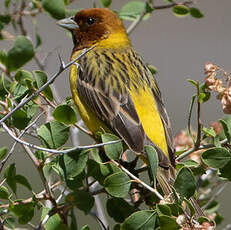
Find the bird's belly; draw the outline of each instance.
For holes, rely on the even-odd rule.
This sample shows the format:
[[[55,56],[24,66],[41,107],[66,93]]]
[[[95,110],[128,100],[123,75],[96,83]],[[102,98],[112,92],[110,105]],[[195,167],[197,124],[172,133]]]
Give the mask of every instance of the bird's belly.
[[[156,145],[168,156],[168,151],[165,133],[164,127],[157,108],[156,103],[150,90],[147,86],[146,89],[140,88],[142,89],[136,90],[131,90],[130,93],[131,96],[140,120],[146,134],[151,141]]]
[[[70,83],[72,95],[74,101],[80,115],[83,121],[89,130],[94,134],[96,139],[99,139],[99,135],[98,137],[99,132],[110,132],[110,131],[106,125],[99,119],[98,118],[92,110],[88,107],[84,101],[84,99],[80,98],[77,89],[77,75],[78,77],[77,69],[76,65],[72,65],[70,69]]]

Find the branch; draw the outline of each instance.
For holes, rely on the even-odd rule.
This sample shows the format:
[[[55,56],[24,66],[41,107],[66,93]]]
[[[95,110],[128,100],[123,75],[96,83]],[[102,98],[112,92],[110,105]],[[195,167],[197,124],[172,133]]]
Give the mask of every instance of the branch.
[[[5,131],[16,141],[22,144],[31,148],[32,148],[43,151],[49,152],[57,155],[58,154],[66,154],[74,151],[88,149],[96,148],[111,144],[113,144],[123,141],[121,140],[111,141],[109,142],[92,145],[82,146],[77,146],[73,148],[64,150],[60,150],[44,148],[27,142],[22,140],[15,136],[11,130],[9,129],[5,123],[2,123],[2,126]]]
[[[140,184],[148,190],[155,194],[160,200],[164,200],[164,197],[155,189],[151,187],[142,181],[137,177],[134,175],[121,165],[115,161],[113,160],[110,161],[112,162],[117,166],[129,176],[133,179],[138,183]]]
[[[52,84],[57,77],[65,70],[77,61],[87,53],[97,46],[93,46],[87,49],[84,49],[80,55],[77,58],[65,65],[62,61],[62,63],[58,72],[53,75],[44,85],[30,96],[20,103],[5,116],[0,120],[0,125],[8,119],[14,113],[21,108],[26,104],[37,96],[45,89],[51,84]]]

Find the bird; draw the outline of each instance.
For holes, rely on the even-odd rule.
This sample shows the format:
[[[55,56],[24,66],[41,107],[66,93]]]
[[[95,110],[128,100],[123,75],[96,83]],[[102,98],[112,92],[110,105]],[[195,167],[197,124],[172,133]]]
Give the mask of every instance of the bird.
[[[74,47],[71,56],[72,61],[81,54],[84,49],[95,46],[91,51],[87,53],[79,60],[77,65],[72,65],[70,71],[70,84],[73,99],[81,117],[85,124],[92,133],[95,139],[99,140],[99,133],[105,132],[114,133],[123,140],[128,148],[138,155],[145,156],[144,149],[146,145],[152,145],[156,150],[158,155],[159,165],[157,172],[157,180],[161,188],[165,194],[169,195],[175,178],[175,151],[173,137],[169,118],[164,105],[160,91],[155,78],[145,63],[143,59],[134,49],[124,26],[122,22],[114,12],[106,8],[89,8],[80,11],[73,17],[60,20],[58,24],[72,33]]]

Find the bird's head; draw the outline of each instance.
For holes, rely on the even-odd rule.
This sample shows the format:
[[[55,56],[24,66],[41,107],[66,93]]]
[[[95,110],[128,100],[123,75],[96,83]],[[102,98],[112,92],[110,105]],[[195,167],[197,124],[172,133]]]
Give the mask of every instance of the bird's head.
[[[91,8],[89,9],[85,9],[79,12],[73,17],[65,19],[58,21],[58,25],[67,29],[72,32],[74,45],[75,45],[74,50],[78,50],[89,47],[96,44],[100,47],[108,48],[130,46],[130,41],[127,34],[122,22],[114,12],[108,9],[104,8]]]

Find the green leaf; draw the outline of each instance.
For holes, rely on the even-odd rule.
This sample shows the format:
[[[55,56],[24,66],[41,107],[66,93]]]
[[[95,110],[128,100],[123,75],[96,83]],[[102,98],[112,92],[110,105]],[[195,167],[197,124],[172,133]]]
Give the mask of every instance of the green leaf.
[[[118,160],[120,156],[123,152],[123,149],[122,142],[119,142],[115,144],[105,145],[104,148],[105,152],[109,159],[111,159]],[[119,140],[120,139],[116,136],[108,133],[104,133],[106,134],[102,134],[101,136],[103,143]]]
[[[185,16],[189,14],[189,8],[187,6],[183,5],[175,5],[173,8],[173,13],[177,16],[181,16],[179,17]]]
[[[212,127],[208,128],[204,127],[202,129],[203,133],[207,136],[216,137],[216,133]]]
[[[158,73],[158,69],[153,65],[148,64],[147,66],[151,73],[154,75]]]
[[[7,54],[5,50],[1,50],[0,53],[0,63],[4,64],[2,65],[7,65]]]
[[[98,181],[99,181],[100,184],[103,185],[105,178],[110,175],[117,172],[121,172],[121,169],[112,163],[109,163],[105,164],[97,162],[93,160],[89,160],[88,163],[88,176],[91,176]]]
[[[6,179],[6,181],[7,183],[14,193],[16,193],[17,188],[16,185],[16,180],[15,175],[16,177],[16,172],[15,163],[13,163],[9,165],[6,169],[4,175]]]
[[[66,179],[70,179],[77,176],[78,175],[83,171],[86,166],[88,158],[88,155],[89,151],[77,151],[73,152],[60,156],[59,163],[60,161],[60,166],[63,168]]]
[[[145,3],[140,1],[131,1],[127,3],[121,8],[119,15],[120,18],[126,20],[134,20],[139,16],[145,11]]]
[[[196,18],[200,18],[204,17],[204,16],[198,8],[192,8],[194,7],[190,8],[190,13],[192,17]]]
[[[41,44],[42,42],[41,37],[36,31],[35,37],[36,35],[36,43],[35,47],[38,48]]]
[[[28,81],[32,82],[34,80],[32,74],[28,71],[24,70],[21,70],[17,71],[15,75],[15,79],[22,85],[28,87]]]
[[[16,183],[18,183],[24,186],[30,190],[32,190],[32,188],[30,184],[27,179],[28,178],[23,177],[25,176],[20,175],[16,175],[15,177]]]
[[[219,201],[214,201],[216,200],[212,201],[206,208],[205,211],[207,215],[213,214],[214,213],[219,209],[220,205],[218,202]]]
[[[231,160],[231,156],[229,152],[224,148],[218,148],[217,147],[209,149],[202,153],[202,156],[201,156],[204,163],[210,167],[215,168],[221,168],[225,166],[225,164],[226,164]]]
[[[219,169],[219,176],[228,180],[231,181],[231,161],[227,161],[229,162],[223,166],[223,167]]]
[[[131,185],[131,183],[130,179],[126,173],[122,172],[118,172],[108,176],[104,181],[104,186],[107,192],[112,196],[117,197],[122,197],[120,198],[127,196]]]
[[[8,152],[8,149],[5,147],[1,147],[0,150],[0,160],[3,160]]]
[[[52,114],[55,119],[60,122],[62,122],[68,125],[71,124],[75,124],[77,121],[76,114],[74,110],[73,110],[71,106],[67,105],[61,105],[57,107],[56,108],[53,113],[54,114]]]
[[[156,179],[157,170],[159,162],[157,153],[155,149],[153,148],[155,147],[149,146],[145,146],[145,152],[147,153],[149,164],[151,168],[151,172],[153,177],[154,182]]]
[[[211,94],[208,90],[204,82],[202,85],[201,83],[200,89],[200,93],[203,93],[203,97],[200,102],[203,103],[207,102],[210,98]]]
[[[156,207],[156,209],[158,216],[164,215],[171,216],[172,214],[170,208],[169,209],[168,205],[157,204]]]
[[[224,118],[219,120],[219,121],[222,125],[224,130],[224,133],[226,137],[228,140],[229,142],[231,138],[231,119],[230,117],[226,117]]]
[[[84,225],[81,229],[82,230],[90,230],[90,227],[88,225]]]
[[[107,200],[107,204],[106,204],[108,215],[113,218],[116,222],[122,223],[125,219],[126,218],[130,215],[136,211],[136,208],[132,206],[123,199],[119,198],[114,198],[114,197]]]
[[[186,197],[187,199],[194,195],[196,188],[195,178],[194,177],[190,169],[186,167],[183,167],[178,173],[177,177],[174,183],[174,187],[176,190],[182,197]]]
[[[144,210],[142,211],[138,211],[129,216],[124,222],[121,227],[121,230],[153,230],[155,226],[156,222],[156,212],[151,210]]]
[[[28,87],[26,87],[18,83],[14,89],[12,93],[13,93],[13,95],[14,99],[18,102],[20,102],[22,98],[26,96],[28,92]]]
[[[65,5],[64,0],[43,0],[42,3],[43,7],[53,18],[57,19],[61,19],[65,17]]]
[[[76,207],[81,210],[84,211],[85,214],[88,214],[93,207],[94,205],[94,199],[92,195],[89,195],[91,194],[87,192],[82,190],[76,190],[73,194],[69,194],[73,196],[74,200],[75,201],[73,201]]]
[[[10,195],[7,188],[6,187],[2,185],[0,188],[0,199],[8,199]]]
[[[176,219],[173,218],[165,215],[161,215],[159,218],[159,220],[160,230],[176,230],[182,228],[176,223]]]
[[[16,111],[12,116],[13,121],[13,125],[17,128],[21,130],[25,129],[29,123],[31,118],[30,119],[27,115],[27,113],[24,109],[20,109]]]
[[[187,81],[197,88],[198,86],[198,82],[195,81],[191,79],[187,79]]]
[[[16,205],[14,205],[11,203],[9,208],[11,212],[13,212],[18,218],[19,225],[20,224],[26,224],[33,218],[34,214],[34,210],[35,204],[34,202],[29,202],[31,203],[20,203]]]
[[[13,47],[8,51],[7,60],[7,64],[8,70],[12,71],[16,70],[21,67],[33,58],[34,54],[34,51],[33,46],[30,40],[23,36],[19,36],[15,39]]]
[[[41,71],[37,70],[39,71],[33,71],[33,75],[34,74],[37,86],[38,89],[42,87],[47,81],[47,76],[45,72]],[[47,87],[43,90],[43,94],[51,101],[53,100],[53,95],[50,87],[49,86]]]
[[[112,0],[100,0],[101,5],[104,7],[110,7],[110,6],[112,2]]]
[[[39,136],[43,141],[46,146],[50,148],[57,148],[65,144],[69,137],[69,127],[57,121],[51,121],[41,126],[37,131]]]
[[[45,228],[45,230],[69,230],[69,228],[64,224],[63,223],[63,222],[60,216],[58,215],[60,214],[57,214],[50,216],[48,220],[44,226]],[[50,210],[51,212],[51,210],[47,208],[43,208],[41,218],[42,221],[48,213]]]

